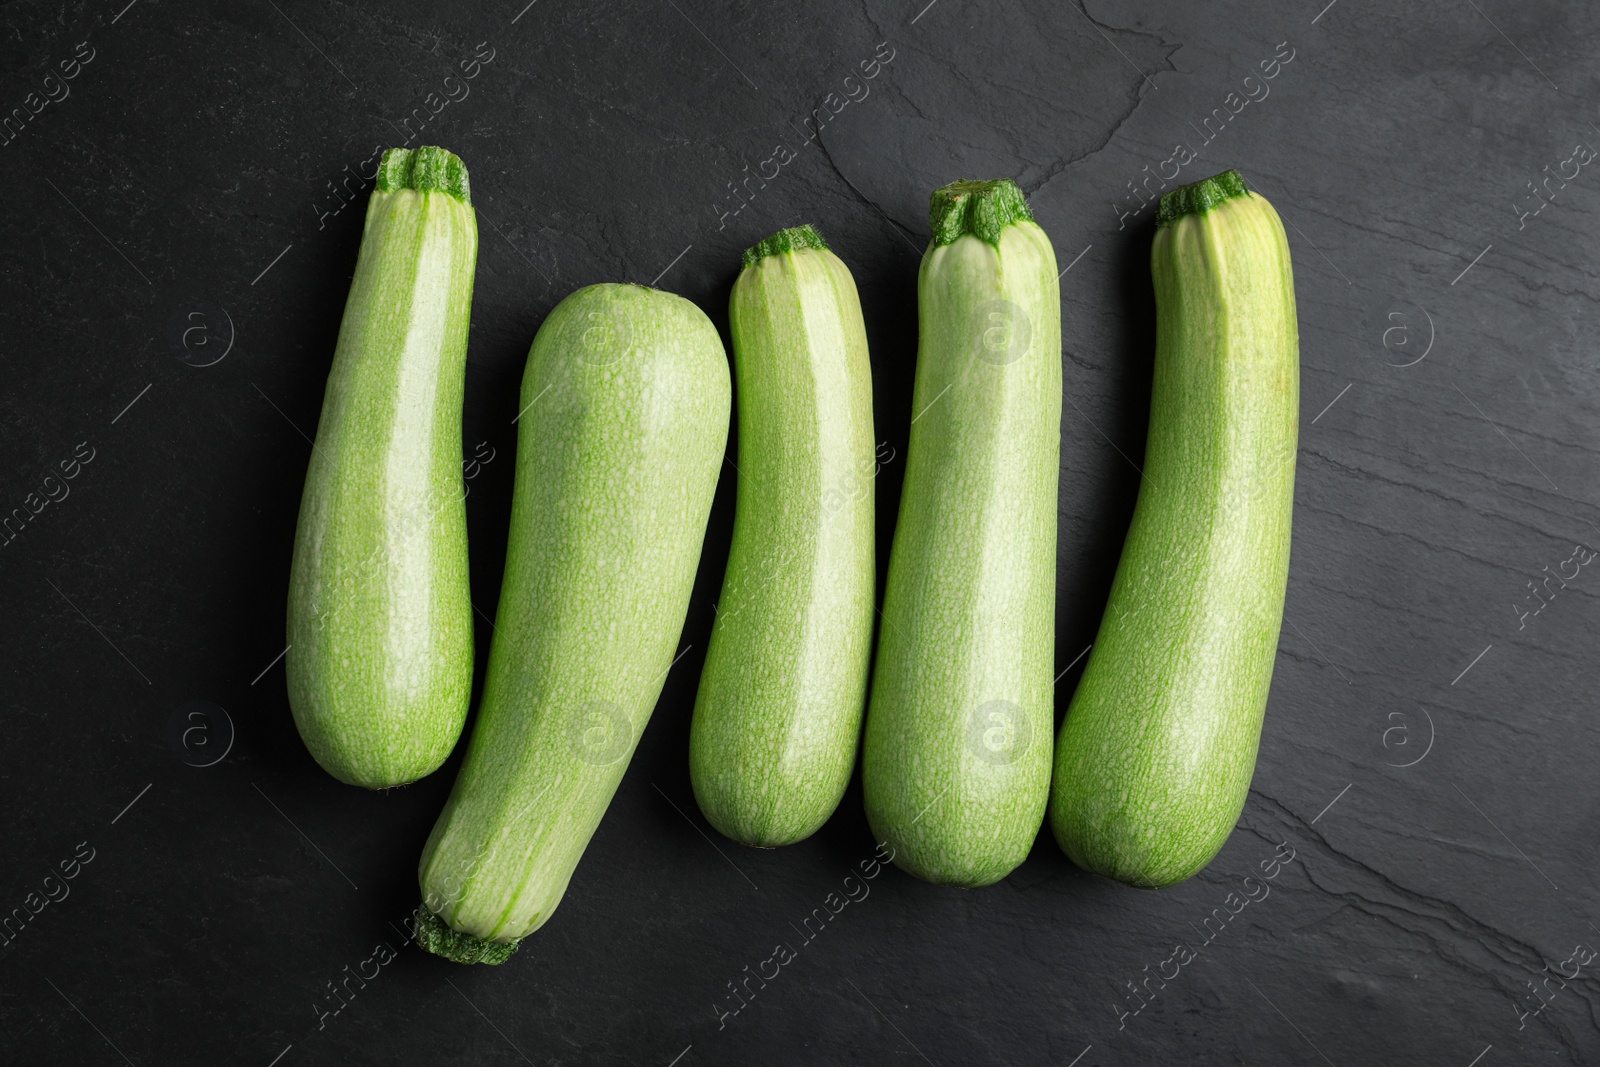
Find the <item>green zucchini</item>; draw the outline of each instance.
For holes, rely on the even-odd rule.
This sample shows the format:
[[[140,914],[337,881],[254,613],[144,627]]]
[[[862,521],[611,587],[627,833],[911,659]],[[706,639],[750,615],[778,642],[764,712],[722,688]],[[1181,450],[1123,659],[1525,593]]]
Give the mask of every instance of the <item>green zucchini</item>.
[[[836,809],[854,769],[870,661],[875,599],[873,476],[876,472],[870,363],[861,309],[852,276],[813,227],[781,230],[747,251],[730,299],[730,323],[738,390],[739,443],[738,496],[732,544],[690,731],[690,773],[698,804],[712,826],[740,843],[772,848],[812,835]]]
[[[1139,886],[1169,886],[1200,871],[1222,847],[1242,812],[1253,774],[1281,623],[1288,571],[1298,418],[1298,333],[1289,250],[1282,224],[1272,206],[1232,171],[1168,192],[1160,202],[1152,256],[1157,338],[1144,480],[1099,633],[1059,736],[1051,808],[1053,834],[1070,859],[1090,871]]]
[[[389,149],[379,164],[299,511],[288,598],[286,674],[291,708],[300,734],[316,761],[342,782],[378,789],[405,784],[434,771],[452,751],[467,714],[474,662],[462,467],[462,405],[477,232],[465,165],[442,148]]]
[[[919,341],[911,428],[902,499],[892,550],[863,748],[864,805],[874,834],[893,847],[895,863],[920,878],[942,884],[979,887],[1001,879],[1025,859],[1045,816],[1053,729],[1052,685],[1061,396],[1060,300],[1056,260],[1048,237],[1033,220],[1021,191],[1010,181],[959,181],[934,192],[929,215],[933,236],[918,273]]]
[[[462,769],[421,856],[417,943],[456,962],[500,962],[550,917],[620,781],[670,670],[683,626],[726,443],[731,401],[728,362],[716,329],[693,303],[671,294],[635,285],[601,284],[578,290],[555,307],[535,336],[523,378],[511,530],[484,695]]]

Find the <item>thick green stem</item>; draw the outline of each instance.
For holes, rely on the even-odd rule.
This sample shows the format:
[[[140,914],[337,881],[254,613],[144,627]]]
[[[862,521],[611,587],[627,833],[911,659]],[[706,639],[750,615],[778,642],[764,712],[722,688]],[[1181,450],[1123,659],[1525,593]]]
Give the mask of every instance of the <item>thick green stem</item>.
[[[464,203],[471,203],[467,168],[461,159],[447,150],[434,146],[422,146],[415,149],[393,148],[386,151],[381,159],[376,180],[376,189],[380,192],[392,192],[405,189],[444,192]]]
[[[452,929],[447,923],[423,905],[416,910],[415,941],[419,946],[429,952],[462,964],[483,963],[493,965],[502,963],[515,953],[520,944],[520,939],[508,942],[490,940]]]
[[[1233,198],[1248,195],[1249,191],[1240,173],[1231,169],[1220,174],[1170,191],[1163,195],[1158,206],[1158,227],[1164,227],[1186,214],[1202,215],[1218,204]]]
[[[1007,226],[1020,221],[1034,221],[1023,194],[1011,179],[981,180],[962,179],[941,187],[933,193],[930,204],[929,221],[935,247],[949,245],[965,234],[971,234],[998,248],[1001,236]]]
[[[820,233],[810,223],[798,227],[780,230],[743,252],[742,267],[747,268],[764,257],[806,249],[828,250],[828,245]]]

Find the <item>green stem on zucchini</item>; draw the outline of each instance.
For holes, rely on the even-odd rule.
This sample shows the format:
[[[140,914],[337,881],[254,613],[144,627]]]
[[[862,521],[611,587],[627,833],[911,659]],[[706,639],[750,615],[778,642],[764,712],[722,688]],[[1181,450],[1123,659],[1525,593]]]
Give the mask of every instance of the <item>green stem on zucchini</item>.
[[[426,907],[420,905],[415,914],[414,938],[417,944],[429,952],[461,964],[483,963],[490,965],[498,965],[511,957],[520,945],[520,941],[496,941],[452,929],[448,923]]]
[[[470,192],[467,168],[458,157],[444,149],[432,146],[422,146],[414,150],[392,149],[386,152],[380,161],[376,178],[376,191],[387,193],[407,189],[423,192],[443,192],[464,204],[470,204]]]
[[[802,226],[780,230],[747,249],[742,254],[742,268],[749,268],[759,260],[771,256],[806,250],[830,251],[827,244],[820,233],[810,223]]]
[[[997,248],[1005,228],[1019,222],[1035,222],[1021,191],[1010,179],[992,180],[958,180],[935,191],[931,198],[929,217],[935,247],[947,246],[968,233]]]
[[[1170,191],[1163,195],[1158,205],[1158,227],[1165,227],[1186,215],[1203,215],[1213,207],[1229,199],[1248,196],[1249,192],[1239,172],[1230,170],[1214,176]]]

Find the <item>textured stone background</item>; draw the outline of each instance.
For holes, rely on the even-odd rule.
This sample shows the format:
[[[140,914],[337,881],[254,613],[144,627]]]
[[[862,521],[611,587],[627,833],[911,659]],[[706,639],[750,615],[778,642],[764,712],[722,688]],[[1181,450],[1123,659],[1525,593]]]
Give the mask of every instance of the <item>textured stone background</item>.
[[[1600,575],[1586,568],[1535,615],[1530,583],[1597,543],[1594,243],[1600,170],[1566,161],[1600,144],[1594,8],[1539,0],[1189,4],[1170,2],[756,4],[703,0],[434,4],[15,0],[0,5],[0,114],[32,115],[0,148],[4,180],[0,508],[33,507],[60,461],[93,456],[0,554],[5,723],[2,911],[23,905],[61,861],[93,857],[0,954],[0,1059],[7,1063],[1072,1064],[1600,1063],[1600,960],[1579,964],[1599,941],[1593,651]],[[1024,867],[995,888],[961,893],[884,872],[737,1015],[728,991],[873,851],[856,789],[813,841],[768,853],[719,840],[694,810],[685,767],[688,718],[730,532],[733,481],[723,483],[677,667],[618,795],[554,919],[504,968],[455,968],[405,947],[393,926],[415,904],[414,862],[456,768],[386,797],[338,786],[310,761],[289,720],[279,656],[292,526],[366,200],[340,211],[331,186],[389,143],[412,111],[432,115],[418,140],[447,145],[469,161],[482,236],[468,374],[466,442],[494,450],[468,500],[477,607],[493,616],[512,484],[517,386],[530,337],[558,298],[594,280],[651,281],[696,300],[722,328],[739,250],[780,226],[816,221],[857,276],[873,348],[879,436],[904,455],[915,344],[914,283],[930,189],[958,176],[1016,176],[1066,266],[1058,665],[1065,669],[1093,638],[1136,491],[1152,355],[1151,213],[1130,190],[1184,145],[1200,150],[1181,181],[1237,166],[1290,222],[1302,332],[1302,432],[1288,613],[1254,789],[1239,829],[1206,873],[1165,892],[1134,891],[1078,873],[1045,835]],[[1132,992],[1282,843],[1295,859],[1144,1008]],[[739,211],[728,187],[759,167],[831,93],[857,96]],[[398,954],[335,1016],[323,993],[383,942]],[[902,463],[878,480],[885,559]],[[1292,56],[1267,83],[1244,81],[1277,53]],[[43,79],[75,56],[91,57],[67,83]],[[1208,143],[1201,124],[1216,108],[1227,121]],[[1082,665],[1059,681],[1062,709]]]

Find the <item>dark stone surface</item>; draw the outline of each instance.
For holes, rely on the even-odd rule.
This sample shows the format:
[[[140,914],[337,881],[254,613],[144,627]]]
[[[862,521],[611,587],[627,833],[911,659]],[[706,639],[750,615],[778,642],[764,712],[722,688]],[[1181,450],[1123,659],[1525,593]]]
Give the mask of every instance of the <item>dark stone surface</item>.
[[[1534,3],[1175,3],[731,5],[714,1],[465,4],[5,2],[0,114],[45,103],[0,150],[10,207],[0,222],[5,385],[0,397],[4,508],[32,506],[59,462],[93,454],[0,555],[5,675],[3,910],[23,906],[74,853],[93,857],[0,953],[0,1061],[19,1064],[596,1063],[1482,1064],[1600,1062],[1600,991],[1573,946],[1598,944],[1594,634],[1600,576],[1585,569],[1535,617],[1527,584],[1600,538],[1596,525],[1595,239],[1600,171],[1584,166],[1535,217],[1529,184],[1600,139],[1592,6]],[[1288,612],[1254,788],[1239,829],[1206,873],[1170,891],[1132,891],[1077,872],[1047,838],[1002,885],[961,893],[884,872],[736,1016],[728,991],[873,851],[855,787],[827,829],[799,846],[757,853],[716,838],[695,811],[685,769],[688,718],[729,535],[732,480],[722,486],[679,662],[627,776],[557,915],[503,968],[458,968],[405,947],[393,927],[416,901],[414,862],[457,766],[389,796],[341,787],[313,765],[291,726],[279,655],[292,526],[366,197],[340,212],[330,186],[447,91],[482,41],[494,56],[418,134],[468,160],[482,233],[468,377],[466,440],[495,448],[469,499],[476,602],[492,616],[508,519],[518,378],[533,331],[560,296],[593,280],[654,280],[697,301],[722,328],[739,250],[779,227],[815,221],[857,275],[873,347],[880,436],[904,455],[915,344],[914,283],[930,189],[956,177],[1016,176],[1067,266],[1058,661],[1064,668],[1092,640],[1137,488],[1153,340],[1147,260],[1153,214],[1129,190],[1185,144],[1201,152],[1181,181],[1237,166],[1290,222],[1302,326],[1302,435]],[[1295,859],[1138,1014],[1126,984],[1154,973],[1282,842]],[[338,1014],[317,1025],[324,990],[387,941],[399,954]],[[730,189],[782,142],[798,153],[736,216]],[[1236,116],[1250,74],[1281,45],[1292,57]],[[902,463],[878,482],[885,558]],[[802,120],[863,86],[809,147]],[[876,52],[892,56],[872,80],[845,82]],[[75,54],[92,57],[69,82],[44,80]]]

